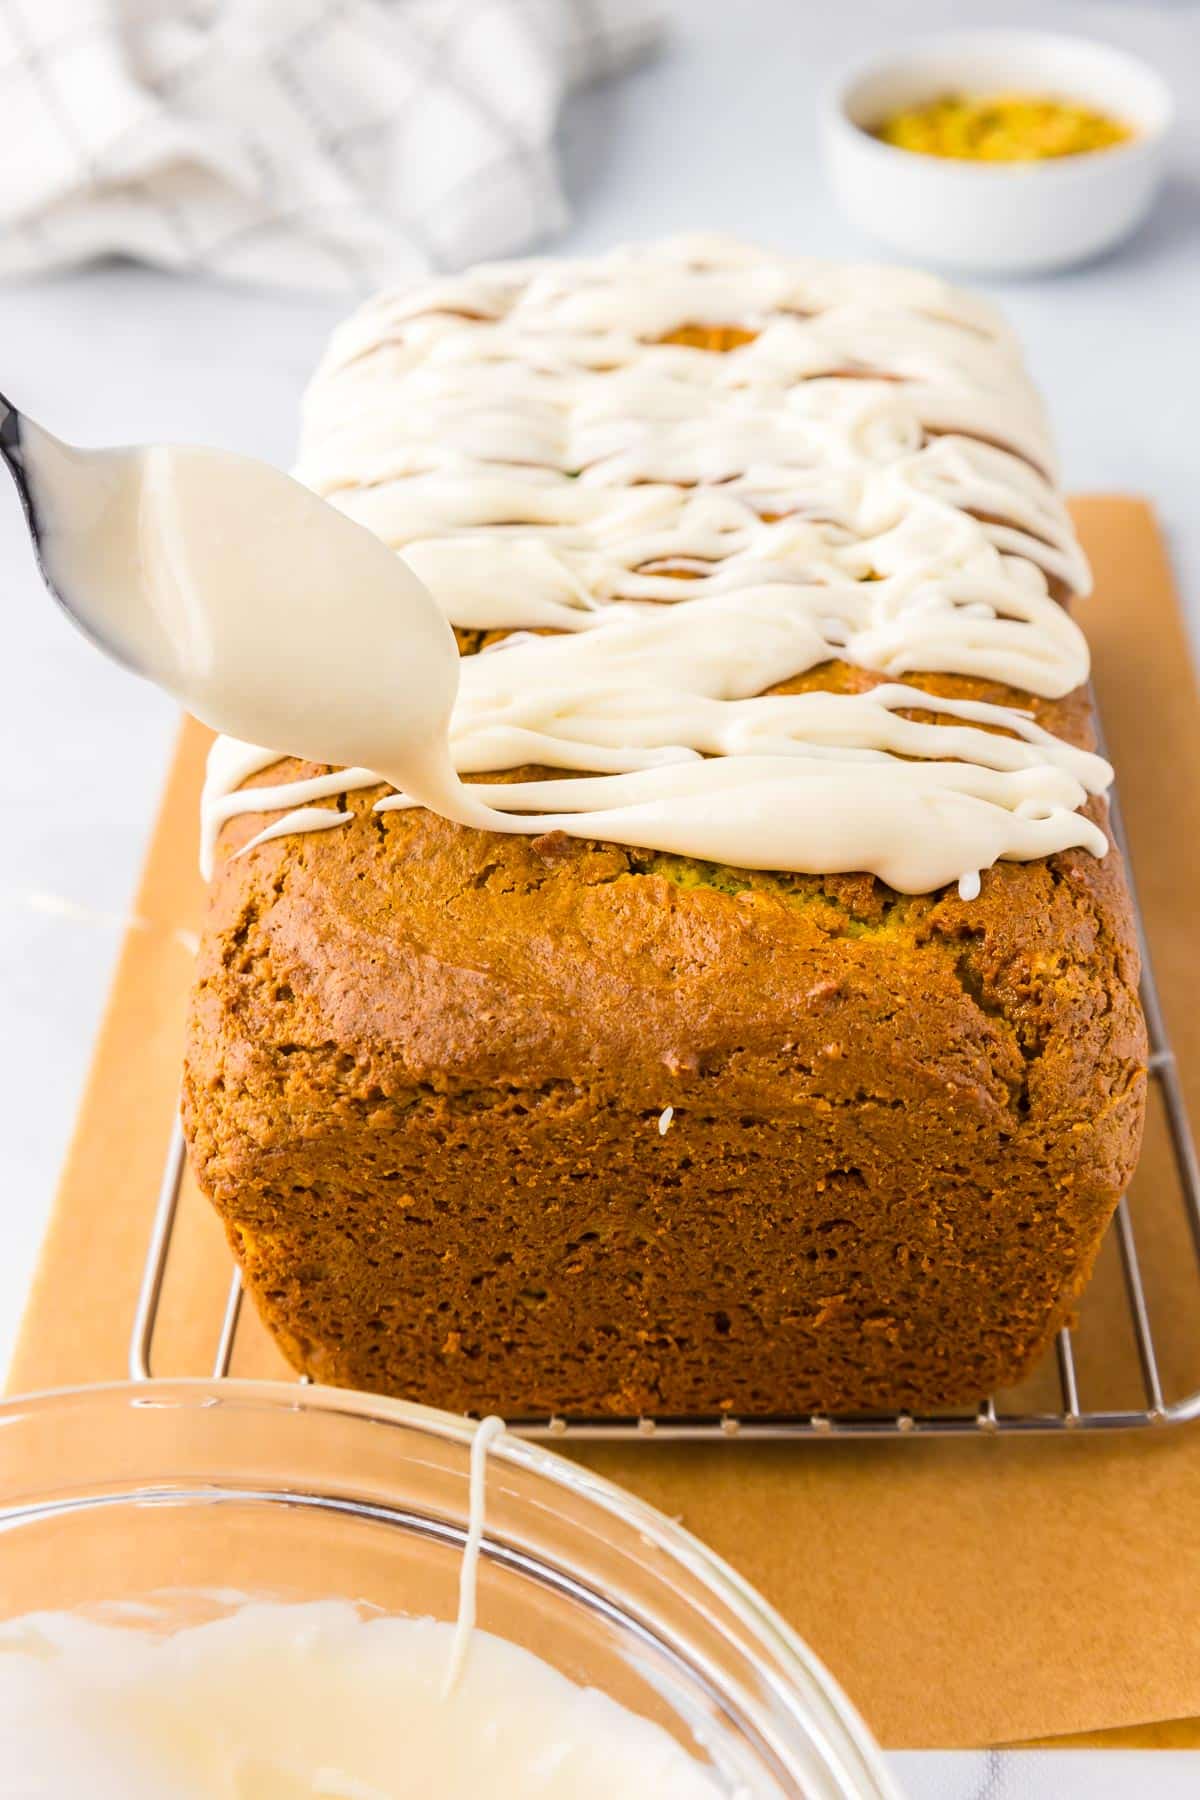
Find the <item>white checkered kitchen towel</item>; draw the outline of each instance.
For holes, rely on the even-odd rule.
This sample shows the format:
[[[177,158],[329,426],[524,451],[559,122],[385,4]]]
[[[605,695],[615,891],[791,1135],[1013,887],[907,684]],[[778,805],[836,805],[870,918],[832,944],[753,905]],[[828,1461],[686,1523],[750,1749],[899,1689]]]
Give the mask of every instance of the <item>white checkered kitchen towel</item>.
[[[613,72],[642,52],[656,35],[657,0],[0,0],[0,107],[6,147],[0,162],[0,274],[24,274],[115,254],[262,283],[349,290],[513,251],[560,226],[566,217],[553,143],[559,109],[571,87]]]

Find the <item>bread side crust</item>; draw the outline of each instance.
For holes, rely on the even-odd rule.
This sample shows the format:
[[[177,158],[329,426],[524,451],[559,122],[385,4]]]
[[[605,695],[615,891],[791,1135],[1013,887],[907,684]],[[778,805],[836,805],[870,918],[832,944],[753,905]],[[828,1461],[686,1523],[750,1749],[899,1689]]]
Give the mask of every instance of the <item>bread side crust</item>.
[[[424,812],[373,813],[370,790],[334,802],[356,815],[343,830],[278,840],[232,859],[264,820],[248,814],[225,827],[189,1021],[184,1114],[195,1170],[223,1219],[257,1306],[294,1364],[316,1378],[473,1411],[580,1414],[774,1412],[930,1406],[971,1399],[1021,1378],[1071,1310],[1138,1155],[1145,1100],[1145,1047],[1133,922],[1117,850],[1100,861],[1081,851],[986,872],[980,897],[898,895],[870,876],[767,876],[557,837],[539,840],[466,831]],[[1041,703],[974,680],[916,677],[928,691],[1026,704],[1051,731],[1086,744],[1092,728],[1085,694]],[[875,677],[835,663],[784,689],[869,686]]]

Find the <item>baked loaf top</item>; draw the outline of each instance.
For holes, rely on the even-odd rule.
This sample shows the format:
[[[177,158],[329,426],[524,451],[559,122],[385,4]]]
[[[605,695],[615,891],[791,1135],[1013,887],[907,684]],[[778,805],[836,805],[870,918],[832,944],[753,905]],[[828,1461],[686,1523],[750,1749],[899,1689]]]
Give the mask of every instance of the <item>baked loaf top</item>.
[[[1029,860],[1077,845],[1102,856],[1107,843],[1090,802],[1112,779],[1104,761],[1045,721],[1088,673],[1085,641],[1059,601],[1087,586],[1087,570],[1053,480],[1045,422],[1008,330],[987,308],[930,278],[901,271],[832,267],[705,238],[617,252],[592,262],[502,264],[376,302],[341,330],[309,396],[301,475],[398,549],[431,587],[469,651],[450,738],[460,773],[526,770],[526,779],[490,785],[484,797],[511,814],[541,813],[530,829],[692,856],[734,867],[827,873],[865,871],[908,893],[959,882],[966,898],[997,859]],[[264,835],[329,827],[351,816],[312,803],[379,784],[371,770],[340,771],[239,794],[277,755],[224,740],[214,755],[206,798],[208,839],[237,811],[281,809]]]

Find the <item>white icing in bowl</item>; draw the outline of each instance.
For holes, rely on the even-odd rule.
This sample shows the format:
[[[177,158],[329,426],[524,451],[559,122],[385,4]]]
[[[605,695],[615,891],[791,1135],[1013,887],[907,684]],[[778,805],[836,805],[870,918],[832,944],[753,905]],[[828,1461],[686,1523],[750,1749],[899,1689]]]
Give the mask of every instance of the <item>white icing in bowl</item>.
[[[430,1710],[442,1699],[469,1517],[469,1455],[476,1428],[461,1418],[364,1395],[281,1383],[156,1381],[16,1399],[0,1406],[0,1626],[34,1612],[81,1616],[108,1630],[182,1633],[224,1618],[228,1648],[300,1620],[286,1608],[314,1606],[311,1675],[333,1654],[366,1657],[371,1697],[361,1728],[373,1727],[388,1657],[427,1641],[433,1666],[399,1671],[394,1724],[402,1720],[405,1690]],[[486,1518],[478,1566],[478,1628],[456,1696],[484,1701],[506,1666],[541,1706],[578,1720],[596,1704],[578,1694],[590,1688],[652,1729],[621,1725],[655,1750],[686,1785],[665,1792],[743,1800],[895,1800],[895,1790],[860,1720],[817,1659],[760,1597],[681,1527],[577,1465],[506,1435],[488,1448]],[[222,1690],[217,1657],[197,1656],[206,1640],[179,1636],[175,1655],[186,1669],[204,1666],[236,1711],[240,1684]],[[315,1746],[322,1726],[308,1691],[295,1686],[296,1739]],[[269,1604],[256,1623],[236,1622],[246,1594]],[[344,1784],[338,1800],[379,1800]],[[374,1764],[348,1770],[378,1788]],[[160,1668],[134,1650],[135,1673]],[[286,1706],[286,1682],[262,1704]],[[0,1796],[12,1770],[0,1756]]]

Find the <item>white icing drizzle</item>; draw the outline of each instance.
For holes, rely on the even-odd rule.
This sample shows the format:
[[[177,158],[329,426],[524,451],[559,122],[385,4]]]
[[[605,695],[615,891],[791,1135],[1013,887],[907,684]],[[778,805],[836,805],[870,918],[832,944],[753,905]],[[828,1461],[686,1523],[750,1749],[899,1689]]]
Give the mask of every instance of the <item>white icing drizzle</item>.
[[[441,1690],[443,1700],[452,1696],[461,1681],[475,1627],[477,1604],[478,1565],[485,1522],[486,1460],[489,1447],[505,1430],[505,1420],[490,1414],[476,1428],[471,1446],[469,1472],[468,1526],[459,1578],[459,1607],[446,1671]]]
[[[1056,699],[1087,679],[1087,644],[1047,584],[1086,592],[1089,574],[1051,475],[1054,460],[1043,414],[1009,330],[984,304],[923,275],[767,256],[726,240],[684,239],[583,262],[499,264],[377,300],[340,329],[308,395],[301,478],[400,552],[456,626],[510,634],[462,663],[448,740],[460,775],[542,764],[569,773],[548,782],[475,784],[467,791],[494,830],[564,832],[754,867],[816,872],[867,870],[906,892],[956,883],[967,900],[996,859],[1040,857],[1076,845],[1102,856],[1107,839],[1078,809],[1112,781],[1108,764],[1047,734],[1017,708],[935,698],[899,679],[915,672],[963,674]],[[350,815],[314,803],[380,781],[367,767],[238,791],[279,758],[273,751],[222,739],[213,751],[203,807],[206,866],[222,823],[241,812],[284,812],[252,841],[344,823]],[[835,658],[887,678],[863,693],[764,693]],[[683,327],[734,326],[757,335],[725,353],[658,341]],[[410,804],[400,792],[378,802],[381,810]]]
[[[299,833],[332,829],[350,822],[354,814],[313,807],[300,806],[286,813],[256,834],[243,848],[243,854],[259,845],[283,836]]]

